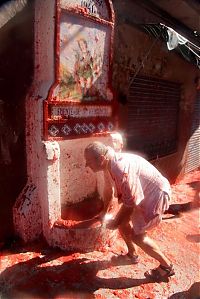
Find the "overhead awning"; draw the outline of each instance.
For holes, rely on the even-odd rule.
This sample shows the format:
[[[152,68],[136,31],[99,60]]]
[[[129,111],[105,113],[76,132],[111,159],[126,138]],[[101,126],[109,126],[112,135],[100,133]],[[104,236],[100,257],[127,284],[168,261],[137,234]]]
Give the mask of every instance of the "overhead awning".
[[[157,38],[159,38],[165,42],[166,42],[168,50],[170,51],[175,49],[180,54],[189,62],[195,65],[199,68],[200,68],[200,47],[199,47],[181,35],[173,29],[161,23],[157,24],[143,24],[142,26],[145,31]]]

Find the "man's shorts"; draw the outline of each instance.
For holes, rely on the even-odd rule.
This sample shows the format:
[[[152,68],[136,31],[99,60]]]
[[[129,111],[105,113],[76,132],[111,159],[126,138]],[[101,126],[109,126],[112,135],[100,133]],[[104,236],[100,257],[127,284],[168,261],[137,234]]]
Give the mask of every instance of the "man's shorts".
[[[141,207],[136,208],[131,217],[133,228],[134,234],[137,235],[145,233],[145,232],[150,230],[157,226],[161,221],[162,220],[162,216],[167,209],[169,208],[169,203],[170,199],[169,194],[163,191],[160,191],[160,194],[158,194],[158,198],[159,198],[155,203],[155,200],[151,206],[148,200],[148,204],[145,204]]]

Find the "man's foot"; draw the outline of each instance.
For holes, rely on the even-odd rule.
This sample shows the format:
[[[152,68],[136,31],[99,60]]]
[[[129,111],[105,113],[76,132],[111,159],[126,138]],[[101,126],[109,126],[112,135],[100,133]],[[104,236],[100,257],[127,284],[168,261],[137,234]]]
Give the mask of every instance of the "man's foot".
[[[134,264],[140,263],[139,262],[139,256],[135,254],[132,254],[128,252],[125,256],[126,257],[129,259],[130,259],[130,261]]]
[[[162,282],[160,281],[168,282],[170,277],[174,275],[176,275],[175,274],[172,263],[171,265],[167,267],[162,265],[156,268],[151,270],[144,273],[145,277],[157,282]]]

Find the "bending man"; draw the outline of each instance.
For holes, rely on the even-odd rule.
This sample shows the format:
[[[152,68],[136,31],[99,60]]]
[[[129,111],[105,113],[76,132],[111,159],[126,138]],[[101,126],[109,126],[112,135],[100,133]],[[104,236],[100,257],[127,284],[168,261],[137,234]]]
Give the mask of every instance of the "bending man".
[[[108,226],[111,229],[116,229],[124,222],[128,223],[131,219],[132,225],[132,230],[131,235],[132,241],[144,250],[149,255],[157,260],[160,264],[157,268],[145,273],[146,276],[157,281],[168,280],[169,277],[175,274],[171,263],[167,257],[162,252],[152,239],[147,235],[147,231],[158,225],[161,221],[163,213],[168,209],[171,189],[168,180],[151,164],[143,158],[137,155],[128,153],[117,153],[109,147],[99,142],[93,142],[86,147],[85,152],[86,166],[90,167],[95,172],[108,170],[115,184],[118,196],[118,198],[123,203],[115,218],[110,223]]]

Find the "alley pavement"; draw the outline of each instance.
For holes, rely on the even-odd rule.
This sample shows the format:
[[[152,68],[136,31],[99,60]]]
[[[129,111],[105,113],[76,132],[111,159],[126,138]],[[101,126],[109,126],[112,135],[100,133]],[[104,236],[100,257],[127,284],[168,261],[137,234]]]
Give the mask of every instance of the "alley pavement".
[[[88,299],[92,298],[103,299],[119,299],[148,299],[163,299],[167,298],[174,299],[178,298],[183,299],[195,299],[200,298],[200,242],[199,209],[195,209],[185,213],[181,213],[176,216],[169,214],[165,214],[162,222],[151,234],[162,250],[171,260],[175,268],[176,275],[170,278],[168,282],[162,282],[158,283],[147,280],[144,275],[144,272],[157,266],[157,262],[146,255],[143,251],[139,249],[139,264],[132,264],[129,259],[120,255],[126,254],[126,248],[122,239],[118,238],[116,242],[102,252],[95,251],[86,253],[72,252],[65,252],[58,249],[49,248],[47,244],[42,240],[31,244],[23,245],[16,241],[11,242],[9,246],[3,248],[0,253],[0,299],[75,299]],[[180,181],[172,186],[173,193],[171,202],[180,204],[192,201],[198,196],[198,184],[200,180],[200,171],[198,170],[188,174]]]

